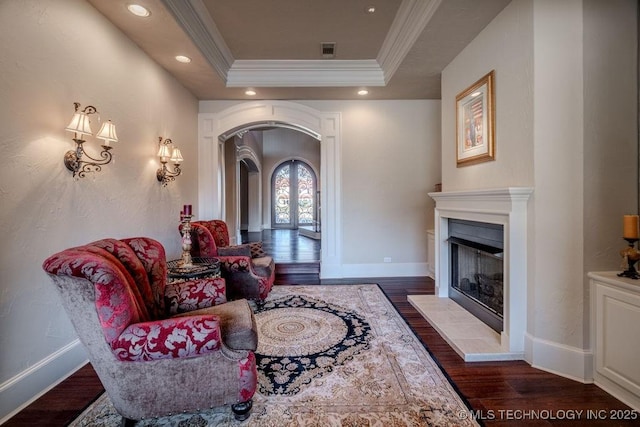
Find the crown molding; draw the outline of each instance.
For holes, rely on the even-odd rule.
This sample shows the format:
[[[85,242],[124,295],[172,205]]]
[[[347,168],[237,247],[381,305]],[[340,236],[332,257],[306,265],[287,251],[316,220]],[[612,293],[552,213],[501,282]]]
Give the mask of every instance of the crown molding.
[[[178,23],[192,40],[212,67],[213,67],[223,81],[227,81],[227,74],[234,60],[233,56],[225,41],[207,10],[202,0],[161,0],[164,5],[172,14]]]
[[[389,82],[396,71],[440,5],[442,0],[403,0],[399,8],[395,18],[378,54],[377,58],[384,75],[385,85]]]
[[[235,60],[231,52],[204,4],[202,0],[161,0],[180,25],[228,87],[338,87],[361,86],[386,86],[439,6],[442,0],[403,0],[376,59],[366,60]]]
[[[384,73],[376,60],[235,60],[227,75],[227,87],[243,87],[247,86],[264,87],[338,87],[361,86],[385,86]]]

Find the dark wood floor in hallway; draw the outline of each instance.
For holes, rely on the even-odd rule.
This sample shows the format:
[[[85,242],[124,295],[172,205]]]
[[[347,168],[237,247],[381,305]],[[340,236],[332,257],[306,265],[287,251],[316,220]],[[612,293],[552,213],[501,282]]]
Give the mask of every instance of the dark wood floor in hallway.
[[[276,285],[318,285],[377,283],[419,338],[471,408],[464,416],[476,415],[480,417],[479,424],[489,426],[584,426],[639,426],[640,422],[638,418],[626,420],[613,420],[612,415],[625,413],[612,411],[621,410],[639,416],[622,403],[593,384],[584,384],[533,368],[524,361],[504,362],[464,362],[458,355],[415,309],[407,302],[407,296],[413,294],[434,294],[434,283],[432,279],[424,277],[368,278],[329,280],[320,280],[316,274],[287,274],[276,276]],[[5,426],[64,426],[102,393],[103,389],[91,366],[87,365],[7,422]]]
[[[298,230],[282,229],[271,229],[260,232],[242,233],[242,243],[258,241],[262,241],[263,248],[267,253],[273,257],[276,263],[315,263],[320,262],[321,240],[300,235]]]

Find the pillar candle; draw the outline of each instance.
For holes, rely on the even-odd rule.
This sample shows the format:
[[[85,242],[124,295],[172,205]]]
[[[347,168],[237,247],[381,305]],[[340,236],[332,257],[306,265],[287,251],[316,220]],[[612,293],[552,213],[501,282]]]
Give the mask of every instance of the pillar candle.
[[[623,238],[634,239],[639,239],[639,215],[624,215],[623,230]]]
[[[183,211],[185,215],[191,215],[192,213],[192,205],[184,205],[183,207]]]

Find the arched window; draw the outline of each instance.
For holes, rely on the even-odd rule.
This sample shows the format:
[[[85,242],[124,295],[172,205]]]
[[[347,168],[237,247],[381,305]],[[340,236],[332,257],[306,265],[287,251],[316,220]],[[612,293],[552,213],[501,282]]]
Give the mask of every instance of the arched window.
[[[312,226],[317,219],[316,178],[314,171],[307,163],[297,160],[289,160],[278,165],[272,176],[272,228],[297,228],[301,226]]]

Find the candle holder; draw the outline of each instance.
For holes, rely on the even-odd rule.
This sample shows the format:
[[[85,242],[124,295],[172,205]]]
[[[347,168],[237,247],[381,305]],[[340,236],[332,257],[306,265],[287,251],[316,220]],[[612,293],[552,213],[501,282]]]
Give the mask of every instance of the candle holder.
[[[178,266],[182,268],[190,268],[194,267],[190,251],[192,243],[191,238],[191,221],[192,215],[181,214],[182,234],[182,254],[181,259],[178,263]]]
[[[626,270],[618,274],[619,277],[625,277],[633,279],[640,279],[640,275],[635,269],[634,265],[640,258],[640,253],[635,247],[635,242],[640,239],[634,238],[623,238],[628,242],[629,246],[626,248],[620,251],[620,253],[623,258],[622,268],[626,268]]]

